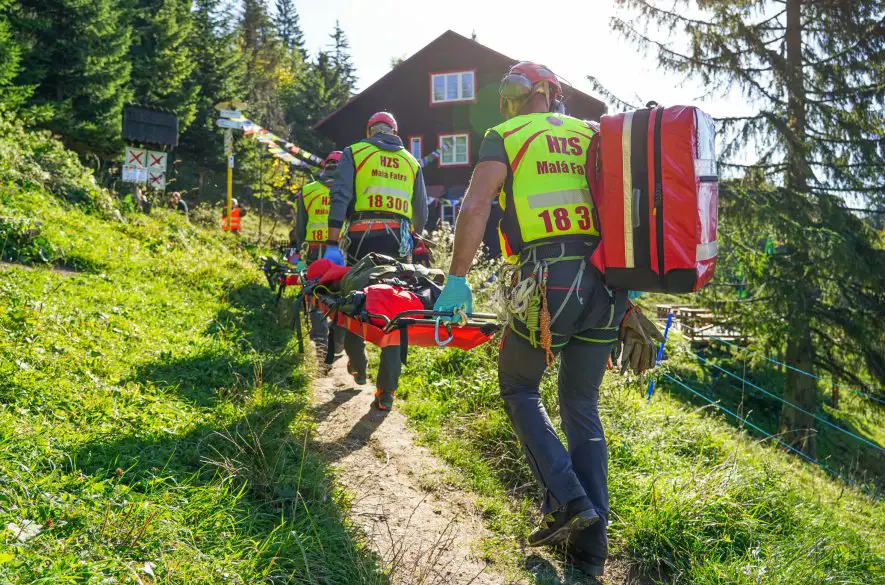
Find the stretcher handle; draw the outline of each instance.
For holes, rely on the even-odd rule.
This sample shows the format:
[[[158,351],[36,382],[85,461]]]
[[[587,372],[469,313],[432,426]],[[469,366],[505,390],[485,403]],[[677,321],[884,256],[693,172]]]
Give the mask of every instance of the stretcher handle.
[[[467,313],[451,311],[416,310],[415,310],[410,310],[399,313],[391,319],[394,320],[408,316],[419,316],[436,318],[437,317],[454,317],[464,315],[469,319],[490,320],[497,319],[497,315],[485,313]]]
[[[439,332],[441,317],[437,317],[435,320],[434,337],[435,341],[439,347],[444,347],[450,343],[454,340],[454,335],[451,329],[451,324],[447,322],[445,328],[448,334],[448,339],[444,341],[440,341]]]
[[[389,319],[389,323],[384,326],[385,331],[391,330],[401,321],[408,319],[415,323],[423,321],[426,323],[433,323],[443,317],[459,317],[463,319],[458,326],[478,326],[489,325],[488,320],[497,319],[497,315],[487,314],[466,314],[462,312],[454,311],[409,310],[400,313]],[[413,317],[423,317],[431,319],[416,319]],[[471,321],[470,318],[475,318],[480,321]]]
[[[392,325],[383,329],[385,332],[389,332],[396,328],[415,325],[436,325],[436,319],[416,319],[407,317],[391,323]],[[458,324],[459,327],[479,328],[485,330],[492,331],[496,331],[500,329],[500,324],[478,321],[469,321],[463,325]]]

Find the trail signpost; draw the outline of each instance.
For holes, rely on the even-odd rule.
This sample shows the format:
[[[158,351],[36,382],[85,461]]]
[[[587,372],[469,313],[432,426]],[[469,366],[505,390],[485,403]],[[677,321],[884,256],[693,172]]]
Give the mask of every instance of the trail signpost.
[[[216,124],[220,127],[225,129],[224,136],[224,143],[225,155],[227,158],[227,189],[226,214],[228,225],[230,225],[232,209],[232,175],[234,166],[233,143],[232,129],[244,129],[249,122],[245,120],[231,120],[230,118],[242,118],[241,111],[247,109],[247,104],[239,102],[228,101],[218,103],[215,107],[219,112],[220,118],[216,120]]]
[[[245,120],[235,120],[224,118],[218,118],[216,121],[216,125],[221,128],[230,129],[244,129],[250,125],[249,121]]]

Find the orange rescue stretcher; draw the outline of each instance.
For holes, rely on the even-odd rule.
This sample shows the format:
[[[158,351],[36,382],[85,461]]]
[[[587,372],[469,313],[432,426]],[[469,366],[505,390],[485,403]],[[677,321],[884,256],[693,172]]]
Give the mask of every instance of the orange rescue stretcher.
[[[379,347],[400,345],[402,364],[406,363],[409,346],[430,347],[453,347],[465,350],[472,349],[489,341],[501,328],[496,315],[481,313],[460,314],[451,311],[443,312],[424,310],[408,310],[391,317],[384,315],[364,313],[356,315],[349,315],[337,307],[338,297],[313,290],[308,286],[302,291],[303,301],[295,303],[299,306],[305,304],[321,311],[335,326],[340,327]],[[301,329],[300,315],[296,315],[296,322],[299,351],[303,353],[303,335]],[[326,361],[334,360],[334,336],[330,334]],[[462,318],[460,323],[441,320],[452,317]]]

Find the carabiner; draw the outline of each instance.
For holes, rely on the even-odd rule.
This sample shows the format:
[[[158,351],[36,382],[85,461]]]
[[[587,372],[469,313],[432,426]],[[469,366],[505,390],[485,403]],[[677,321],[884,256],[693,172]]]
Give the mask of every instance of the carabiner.
[[[453,317],[460,317],[460,326],[464,326],[468,324],[468,320],[467,313],[461,306],[453,308]]]
[[[441,341],[439,335],[439,330],[441,318],[437,317],[435,321],[435,328],[434,333],[436,342],[439,347],[444,347],[453,341],[454,337],[449,324],[446,325],[446,329],[449,334],[448,340]]]

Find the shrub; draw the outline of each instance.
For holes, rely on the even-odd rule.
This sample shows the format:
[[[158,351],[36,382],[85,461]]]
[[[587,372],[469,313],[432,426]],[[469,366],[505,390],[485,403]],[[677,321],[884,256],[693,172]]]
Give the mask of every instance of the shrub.
[[[42,263],[49,263],[57,257],[57,251],[50,241],[41,234],[40,222],[26,218],[16,217],[0,217],[0,259],[7,261],[25,264]]]

